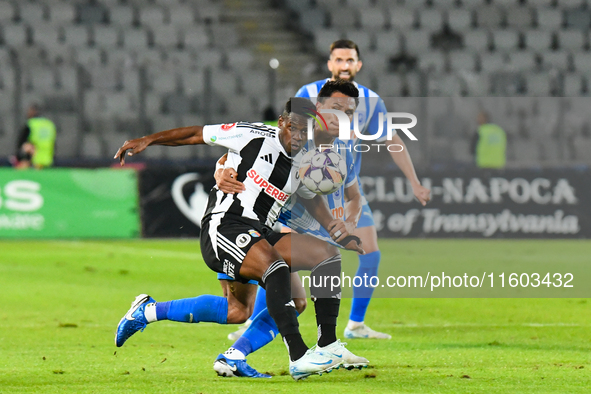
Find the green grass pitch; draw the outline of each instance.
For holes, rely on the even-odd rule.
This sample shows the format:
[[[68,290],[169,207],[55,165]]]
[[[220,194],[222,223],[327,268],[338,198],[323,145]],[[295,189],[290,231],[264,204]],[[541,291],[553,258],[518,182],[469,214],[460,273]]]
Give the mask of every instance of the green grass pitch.
[[[163,241],[140,240],[132,241],[0,241],[0,393],[278,393],[289,392],[340,393],[349,392],[372,393],[415,392],[448,393],[589,392],[591,385],[591,305],[585,299],[374,299],[366,321],[372,328],[392,334],[393,340],[351,340],[348,346],[353,352],[368,357],[372,367],[361,371],[337,371],[296,383],[287,374],[288,361],[285,346],[278,340],[248,358],[252,366],[275,375],[271,380],[217,378],[212,368],[213,359],[231,344],[226,336],[235,326],[165,322],[154,324],[132,338],[121,348],[116,348],[113,341],[115,327],[137,294],[146,292],[161,301],[205,294],[221,294],[217,279],[200,258],[198,241]],[[591,244],[587,241],[551,241],[381,240],[383,264],[404,263],[438,259],[452,248],[462,252],[455,255],[468,265],[484,255],[490,257],[502,253],[504,258],[535,258],[543,262],[560,252],[563,259],[589,259]],[[299,318],[304,338],[310,346],[315,342],[313,305]],[[344,299],[337,333],[341,335],[348,316],[350,300]]]

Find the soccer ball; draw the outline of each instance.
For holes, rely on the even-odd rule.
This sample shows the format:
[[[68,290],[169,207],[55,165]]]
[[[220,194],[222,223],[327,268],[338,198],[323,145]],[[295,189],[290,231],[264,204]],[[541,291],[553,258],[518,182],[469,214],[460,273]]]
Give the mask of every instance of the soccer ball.
[[[309,150],[302,158],[299,171],[299,175],[302,182],[308,189],[317,194],[325,195],[332,194],[341,187],[347,175],[347,168],[346,161],[340,154],[333,150],[317,150]]]

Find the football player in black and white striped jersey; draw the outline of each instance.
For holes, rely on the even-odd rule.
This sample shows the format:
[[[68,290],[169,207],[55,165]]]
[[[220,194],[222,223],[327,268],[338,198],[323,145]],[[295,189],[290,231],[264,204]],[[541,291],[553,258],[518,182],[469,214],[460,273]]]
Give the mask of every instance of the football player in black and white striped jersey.
[[[300,336],[295,306],[291,298],[290,271],[292,242],[300,242],[307,247],[323,253],[326,243],[305,235],[272,232],[271,228],[297,182],[291,182],[296,170],[292,167],[291,156],[301,149],[306,140],[307,118],[291,111],[293,98],[289,100],[278,123],[279,129],[267,128],[258,124],[238,123],[210,126],[195,126],[173,129],[125,142],[115,155],[123,166],[126,154],[130,156],[136,155],[151,145],[173,146],[203,144],[223,146],[229,149],[228,159],[237,170],[237,179],[245,185],[246,190],[239,194],[225,194],[214,187],[211,191],[201,230],[201,250],[206,264],[213,270],[235,279],[237,288],[251,280],[257,281],[267,289],[267,307],[283,338],[290,356],[290,373],[295,380],[340,367],[342,360],[308,348]],[[136,298],[127,314],[120,321],[115,339],[117,346],[122,346],[126,340],[149,323],[160,320],[171,320],[185,322],[217,322],[222,324],[243,322],[248,316],[234,316],[227,298],[206,295],[193,298],[158,303],[148,295],[142,294]],[[329,310],[330,320],[322,334],[335,338],[336,316],[340,299],[340,287],[332,295],[324,296],[326,307],[317,308],[317,315]],[[319,274],[326,273],[327,266],[338,276],[340,272],[340,259],[328,261],[316,258],[300,264],[298,268],[312,270],[318,265],[323,267]],[[320,223],[326,224],[333,220],[328,207],[317,209]]]

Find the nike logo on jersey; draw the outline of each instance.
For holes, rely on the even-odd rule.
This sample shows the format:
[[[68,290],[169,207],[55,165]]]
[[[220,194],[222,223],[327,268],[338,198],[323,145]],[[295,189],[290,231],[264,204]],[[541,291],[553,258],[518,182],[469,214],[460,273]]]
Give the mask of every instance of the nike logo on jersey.
[[[266,154],[268,155],[264,155],[260,157],[261,159],[266,161],[267,162],[271,164],[273,164],[273,161],[272,154]]]
[[[290,306],[294,308],[295,308],[295,304],[293,300],[290,301],[284,305],[289,307]]]

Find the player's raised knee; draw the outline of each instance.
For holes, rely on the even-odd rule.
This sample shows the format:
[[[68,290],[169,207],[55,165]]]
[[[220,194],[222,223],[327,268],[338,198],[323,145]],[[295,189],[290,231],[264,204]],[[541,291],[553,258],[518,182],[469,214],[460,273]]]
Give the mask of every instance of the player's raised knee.
[[[293,298],[293,300],[295,304],[296,311],[301,315],[305,310],[307,306],[307,299],[305,298]]]

